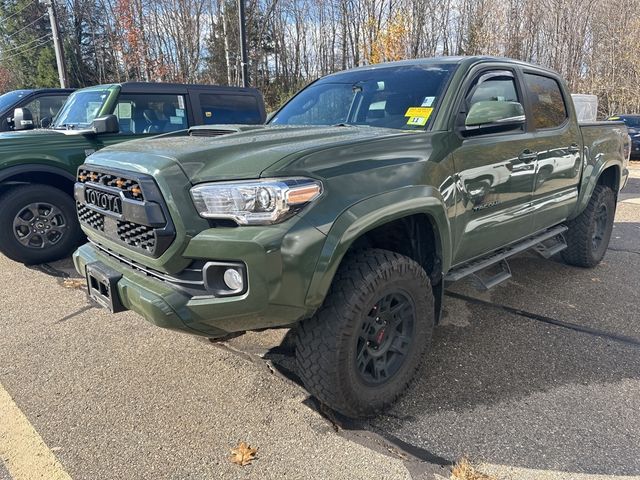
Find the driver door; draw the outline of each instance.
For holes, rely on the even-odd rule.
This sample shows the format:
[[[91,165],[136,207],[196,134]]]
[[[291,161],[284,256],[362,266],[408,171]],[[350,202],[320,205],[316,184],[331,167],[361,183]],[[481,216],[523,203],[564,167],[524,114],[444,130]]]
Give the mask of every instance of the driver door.
[[[453,262],[455,266],[532,234],[531,204],[535,178],[536,154],[532,149],[534,142],[526,122],[520,117],[509,117],[509,112],[482,125],[482,114],[488,111],[513,111],[524,113],[523,89],[518,75],[515,70],[483,70],[477,73],[467,85],[467,93],[460,107],[456,128],[462,138],[461,145],[453,154],[457,178],[457,197]],[[493,102],[506,102],[501,105]]]

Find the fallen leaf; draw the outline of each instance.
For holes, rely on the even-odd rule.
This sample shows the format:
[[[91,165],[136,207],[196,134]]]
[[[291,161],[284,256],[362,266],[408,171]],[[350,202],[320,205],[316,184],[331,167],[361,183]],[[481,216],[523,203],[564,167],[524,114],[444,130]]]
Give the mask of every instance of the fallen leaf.
[[[84,279],[79,279],[73,278],[75,279],[66,279],[63,281],[63,285],[65,288],[74,289],[78,289],[85,288],[86,286],[86,280]]]
[[[252,460],[254,460],[257,452],[258,452],[258,448],[251,448],[246,442],[242,442],[235,448],[231,449],[232,457],[231,455],[230,461],[239,465],[244,466],[251,464]]]
[[[484,474],[478,471],[471,463],[468,459],[463,457],[452,469],[450,480],[498,480],[495,477]]]

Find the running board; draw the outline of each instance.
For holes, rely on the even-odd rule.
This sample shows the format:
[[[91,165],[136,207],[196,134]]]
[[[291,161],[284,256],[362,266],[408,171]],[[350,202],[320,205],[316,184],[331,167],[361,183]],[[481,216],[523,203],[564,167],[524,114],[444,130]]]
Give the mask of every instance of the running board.
[[[495,252],[486,257],[481,258],[455,268],[448,272],[444,279],[447,282],[454,282],[469,276],[473,276],[472,282],[479,290],[487,290],[511,278],[511,271],[508,264],[507,259],[532,248],[545,258],[549,258],[567,247],[566,243],[562,234],[569,229],[565,226],[561,225],[528,238],[520,242]],[[490,275],[480,275],[481,271],[498,265],[499,271]]]

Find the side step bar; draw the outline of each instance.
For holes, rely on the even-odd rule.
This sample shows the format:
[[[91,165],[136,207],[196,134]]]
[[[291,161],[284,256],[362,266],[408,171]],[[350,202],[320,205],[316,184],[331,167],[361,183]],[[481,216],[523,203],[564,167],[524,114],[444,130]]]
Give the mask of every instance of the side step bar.
[[[487,290],[511,278],[511,271],[508,264],[507,259],[517,254],[533,248],[538,253],[545,258],[549,258],[567,247],[566,243],[562,234],[568,230],[566,226],[560,225],[528,238],[520,242],[495,252],[486,257],[475,260],[455,268],[448,272],[444,279],[447,282],[454,282],[471,275],[475,286],[480,290]],[[483,270],[490,267],[498,267],[499,271],[488,276],[478,274]]]

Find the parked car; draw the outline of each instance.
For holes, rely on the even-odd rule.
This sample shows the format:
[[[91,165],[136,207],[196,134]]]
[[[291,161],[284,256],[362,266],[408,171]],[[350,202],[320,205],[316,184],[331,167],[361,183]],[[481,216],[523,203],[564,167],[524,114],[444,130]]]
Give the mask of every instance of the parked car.
[[[30,126],[40,126],[49,124],[63,105],[68,97],[73,91],[73,89],[25,89],[7,92],[0,96],[0,131],[9,131],[14,129],[14,123],[13,116],[15,109],[22,108],[28,109],[32,116]]]
[[[631,138],[631,159],[640,159],[640,115],[636,114],[632,115],[615,115],[608,118],[609,121],[623,121],[627,126],[629,134]]]
[[[196,85],[147,83],[125,83],[97,86],[79,90],[71,95],[49,128],[29,130],[29,122],[23,119],[29,112],[16,109],[16,129],[24,131],[0,134],[0,252],[12,259],[29,265],[53,260],[69,255],[83,238],[76,216],[73,188],[78,168],[90,154],[106,146],[138,138],[183,130],[195,125],[212,125],[220,123],[261,124],[265,119],[265,109],[262,96],[256,89]]]
[[[80,167],[75,192],[82,227],[90,241],[73,254],[76,270],[87,278],[90,297],[113,312],[132,310],[159,326],[214,338],[267,328],[294,327],[298,372],[308,390],[324,404],[350,417],[375,415],[398,399],[422,365],[436,324],[441,317],[445,283],[472,276],[480,288],[488,289],[511,277],[506,259],[531,247],[547,258],[561,252],[567,264],[592,268],[603,259],[611,234],[618,193],[628,179],[628,135],[624,123],[602,122],[579,126],[565,82],[554,72],[526,63],[489,57],[443,58],[368,66],[334,74],[314,82],[287,102],[265,126],[196,127],[185,138],[163,137],[120,145],[95,153]]]

